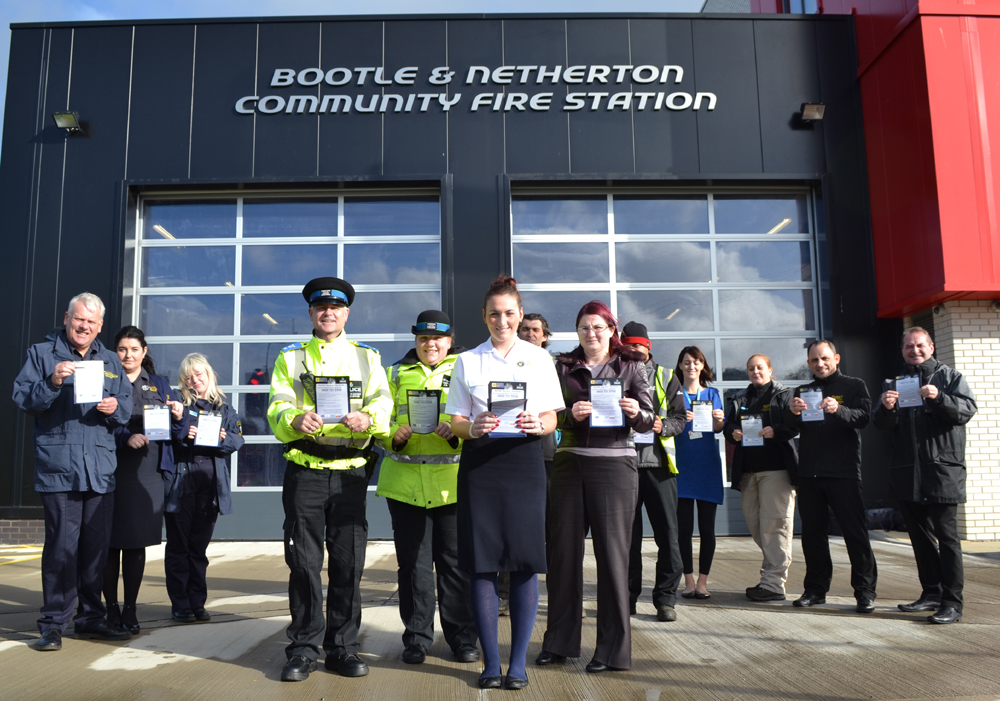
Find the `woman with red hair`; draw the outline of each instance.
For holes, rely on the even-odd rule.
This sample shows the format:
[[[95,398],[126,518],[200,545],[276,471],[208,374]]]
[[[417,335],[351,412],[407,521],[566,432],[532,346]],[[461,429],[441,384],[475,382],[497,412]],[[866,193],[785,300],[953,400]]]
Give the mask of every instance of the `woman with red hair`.
[[[592,533],[598,578],[597,641],[593,658],[586,668],[589,673],[631,668],[628,573],[629,553],[638,486],[637,455],[629,433],[650,431],[654,422],[651,392],[641,354],[620,342],[617,321],[605,304],[595,300],[581,307],[576,323],[580,346],[556,359],[566,411],[560,412],[558,426],[562,430],[550,482],[549,542],[547,587],[549,595],[547,627],[537,665],[550,665],[581,654],[583,579],[583,559],[588,526]],[[592,388],[613,394],[620,389],[619,412],[610,419],[607,411],[595,412]]]

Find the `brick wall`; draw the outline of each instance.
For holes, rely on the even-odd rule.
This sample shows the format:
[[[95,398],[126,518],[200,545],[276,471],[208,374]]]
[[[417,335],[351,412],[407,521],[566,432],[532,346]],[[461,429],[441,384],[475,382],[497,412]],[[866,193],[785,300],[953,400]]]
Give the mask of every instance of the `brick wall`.
[[[987,299],[949,302],[934,308],[933,315],[936,357],[942,362],[962,372],[969,383],[977,399],[978,413],[968,424],[966,449],[968,502],[959,508],[959,533],[964,540],[1000,540],[1000,474],[997,457],[1000,452],[1000,313],[991,310],[992,302]],[[909,317],[905,322],[910,325]]]
[[[40,519],[25,519],[21,520],[0,520],[0,544],[12,545],[40,544],[44,543],[44,521]]]

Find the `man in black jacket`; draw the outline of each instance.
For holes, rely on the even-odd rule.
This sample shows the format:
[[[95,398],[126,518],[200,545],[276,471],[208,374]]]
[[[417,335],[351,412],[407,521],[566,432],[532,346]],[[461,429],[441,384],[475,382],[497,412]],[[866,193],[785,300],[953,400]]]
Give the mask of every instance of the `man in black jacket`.
[[[839,373],[840,356],[831,341],[821,339],[809,344],[808,361],[814,376],[813,383],[797,388],[785,414],[785,423],[800,433],[800,456],[797,480],[797,489],[802,528],[802,545],[806,563],[803,596],[793,602],[795,606],[806,607],[825,603],[833,572],[828,540],[829,510],[833,512],[842,530],[852,569],[851,583],[855,593],[858,613],[873,613],[876,594],[877,569],[866,526],[861,480],[861,430],[869,423],[871,412],[870,396],[863,380]],[[802,396],[803,392],[822,392],[822,398],[812,410]],[[819,415],[810,415],[818,408]]]
[[[903,334],[902,350],[907,376],[919,376],[920,406],[902,407],[894,384],[890,380],[872,417],[876,427],[893,433],[893,452],[890,468],[890,484],[900,502],[917,564],[922,593],[914,603],[898,605],[903,612],[937,611],[927,618],[932,623],[946,624],[962,620],[964,578],[961,545],[957,525],[957,505],[966,501],[965,424],[978,412],[975,398],[962,374],[934,359],[934,343],[924,328],[912,327]]]
[[[642,548],[643,528],[642,507],[645,506],[657,547],[657,557],[652,598],[660,622],[676,621],[676,595],[683,573],[683,566],[678,540],[678,493],[676,477],[677,469],[673,438],[685,429],[686,413],[682,386],[672,369],[659,366],[652,358],[651,345],[646,326],[635,321],[624,324],[621,341],[644,355],[647,375],[653,394],[655,420],[651,433],[633,435],[638,461],[638,500],[633,524],[629,563],[630,614],[635,614],[637,601],[642,589]]]

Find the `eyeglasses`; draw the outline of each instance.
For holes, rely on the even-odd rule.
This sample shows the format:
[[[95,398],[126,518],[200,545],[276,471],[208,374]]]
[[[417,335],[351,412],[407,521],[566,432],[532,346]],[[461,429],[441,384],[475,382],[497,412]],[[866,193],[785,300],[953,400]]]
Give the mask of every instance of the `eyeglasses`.
[[[578,333],[583,335],[587,335],[592,332],[597,335],[601,334],[609,328],[607,325],[598,325],[596,326],[582,326],[577,328]]]

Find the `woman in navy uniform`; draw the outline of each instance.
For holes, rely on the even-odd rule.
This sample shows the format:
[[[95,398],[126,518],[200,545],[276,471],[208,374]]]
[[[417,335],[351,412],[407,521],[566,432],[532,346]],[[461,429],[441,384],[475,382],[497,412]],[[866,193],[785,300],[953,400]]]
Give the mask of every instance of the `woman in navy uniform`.
[[[185,409],[184,420],[187,427],[182,439],[174,442],[175,472],[163,474],[166,482],[165,503],[167,538],[164,561],[167,591],[171,601],[173,620],[182,623],[210,620],[210,615],[205,609],[207,594],[206,570],[208,565],[207,550],[218,515],[232,513],[230,478],[227,458],[244,444],[238,413],[225,401],[225,395],[218,389],[216,374],[203,354],[191,353],[182,360],[179,372],[180,391]],[[216,447],[195,445],[200,417],[221,412],[221,426]]]
[[[162,543],[164,488],[162,474],[172,472],[174,466],[171,438],[179,438],[182,430],[183,406],[171,396],[167,379],[157,376],[142,330],[134,326],[126,326],[119,331],[115,338],[114,346],[132,388],[133,399],[131,416],[127,425],[116,428],[114,432],[117,451],[116,495],[109,553],[104,572],[103,594],[106,602],[108,626],[123,627],[134,635],[140,631],[136,613],[136,602],[145,567],[145,547]],[[144,406],[169,406],[171,414],[171,435],[160,441],[150,441],[144,433]],[[122,576],[124,591],[124,605],[119,609],[118,596],[119,571]]]
[[[472,609],[483,652],[483,671],[478,682],[480,688],[522,689],[528,685],[524,663],[537,612],[538,596],[537,574],[546,572],[545,535],[546,480],[541,438],[555,430],[556,412],[565,408],[555,370],[548,352],[516,337],[524,311],[514,278],[501,275],[493,282],[484,299],[483,319],[490,331],[490,339],[473,349],[460,354],[455,366],[445,412],[451,416],[452,432],[464,441],[457,480],[458,567],[470,573]],[[524,382],[524,404],[513,425],[504,426],[507,436],[519,431],[520,437],[501,437],[499,416],[491,410],[491,387]],[[511,641],[508,673],[505,681],[501,674],[498,640],[498,574],[502,570],[510,573],[510,605]]]

